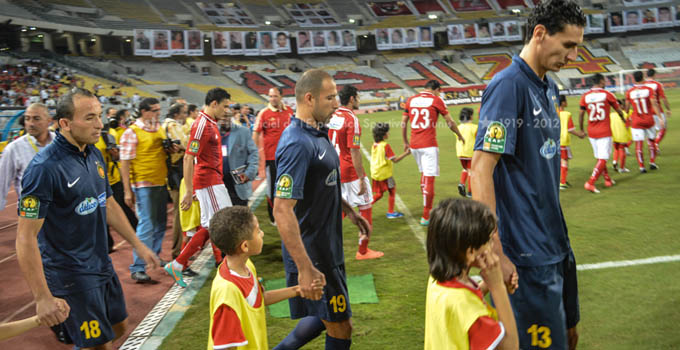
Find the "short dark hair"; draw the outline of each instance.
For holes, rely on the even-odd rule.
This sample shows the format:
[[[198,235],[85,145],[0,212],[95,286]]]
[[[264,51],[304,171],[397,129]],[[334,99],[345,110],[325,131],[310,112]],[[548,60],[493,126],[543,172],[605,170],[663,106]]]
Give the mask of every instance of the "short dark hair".
[[[597,74],[593,75],[592,80],[593,84],[598,84],[602,82],[605,78],[601,73],[595,73]]]
[[[167,113],[167,118],[171,118],[174,119],[180,112],[181,114],[182,109],[185,105],[186,104],[180,103],[174,103],[169,109]]]
[[[656,72],[655,69],[651,68],[647,71],[647,76],[651,78],[655,76]]]
[[[351,85],[345,85],[338,94],[340,101],[341,105],[346,105],[350,102],[350,98],[354,96],[356,100],[358,90],[357,89],[357,88]]]
[[[55,119],[59,119],[64,118],[69,120],[73,120],[75,109],[74,98],[78,96],[90,98],[96,97],[89,90],[80,88],[72,88],[68,93],[64,95],[59,99],[57,104],[56,109]]]
[[[559,95],[559,104],[561,105],[563,103],[567,102],[566,96],[564,95]]]
[[[194,104],[189,104],[188,107],[188,113],[192,113],[199,108],[198,107],[198,106]]]
[[[217,101],[218,104],[222,102],[225,99],[230,99],[231,97],[229,93],[224,89],[222,88],[217,87],[208,91],[205,98],[205,103],[206,105],[210,105],[212,101]]]
[[[385,135],[386,135],[390,128],[388,123],[382,123],[378,122],[374,127],[372,131],[374,141],[376,142],[380,142],[384,140]]]
[[[227,255],[233,255],[238,253],[238,248],[241,243],[246,240],[252,239],[255,226],[255,217],[248,207],[244,206],[232,206],[217,211],[210,220],[209,233],[211,241],[223,252]]]
[[[437,80],[432,79],[434,80],[429,80],[424,86],[426,89],[433,90],[433,91],[440,88],[441,87],[441,83]]]
[[[582,27],[586,27],[586,17],[578,4],[572,0],[543,0],[532,11],[527,20],[525,35],[525,43],[528,43],[532,38],[534,29],[538,25],[544,25],[549,35],[553,35],[564,30],[565,25],[575,25]]]
[[[139,108],[140,112],[143,111],[147,111],[151,110],[151,106],[160,103],[158,99],[151,97],[147,97],[149,98],[144,98],[140,103]]]
[[[325,71],[321,69],[311,69],[302,74],[302,76],[297,82],[295,86],[295,91],[296,101],[301,102],[307,93],[311,93],[313,97],[318,98],[320,94],[322,87],[323,82],[327,79],[332,79],[331,75]]]
[[[644,80],[644,76],[642,71],[637,71],[633,73],[633,75],[635,82],[642,82]]]
[[[465,107],[461,109],[459,116],[459,120],[462,121],[467,121],[472,120],[472,116],[474,112],[472,108],[468,107]]]
[[[127,109],[121,109],[119,110],[118,110],[115,116],[115,118],[119,120],[119,121],[124,118],[127,111]]]
[[[444,282],[458,276],[468,267],[466,261],[466,253],[469,248],[478,249],[489,241],[496,226],[496,219],[491,211],[485,204],[473,200],[448,198],[441,201],[436,208],[432,210],[427,235],[427,257],[431,276],[438,282]]]

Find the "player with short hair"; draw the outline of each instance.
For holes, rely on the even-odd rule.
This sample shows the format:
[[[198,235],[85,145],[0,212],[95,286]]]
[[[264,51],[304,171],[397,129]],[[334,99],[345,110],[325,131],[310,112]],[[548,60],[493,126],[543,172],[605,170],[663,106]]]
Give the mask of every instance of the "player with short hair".
[[[441,92],[441,83],[437,80],[431,80],[426,83],[425,90],[409,98],[406,103],[402,119],[402,133],[405,151],[410,148],[418,166],[421,177],[420,183],[424,206],[420,224],[426,226],[429,222],[429,214],[432,207],[435,193],[435,177],[439,175],[439,150],[436,137],[436,131],[439,114],[446,120],[448,126],[464,144],[466,142],[449,113],[444,102],[439,96]],[[410,144],[407,134],[410,125],[411,131],[411,140]]]
[[[610,123],[610,108],[614,108],[623,121],[623,113],[614,95],[605,89],[605,79],[603,75],[598,73],[592,77],[594,85],[589,91],[582,95],[580,102],[579,124],[581,133],[583,130],[583,122],[585,113],[588,112],[588,134],[594,155],[597,161],[590,178],[584,185],[585,190],[595,193],[601,192],[595,187],[595,183],[601,174],[605,178],[605,187],[611,187],[616,183],[609,175],[607,169],[607,162],[611,154],[612,142],[612,135]]]
[[[632,123],[632,138],[635,143],[637,160],[639,165],[639,169],[641,173],[646,173],[647,171],[644,165],[643,146],[643,142],[646,138],[650,155],[650,160],[649,165],[651,170],[656,170],[658,167],[655,162],[656,156],[656,147],[654,123],[654,116],[659,108],[655,95],[654,90],[644,84],[644,77],[642,71],[637,71],[633,74],[635,83],[626,93],[626,106],[631,106],[633,111],[631,115]],[[666,126],[663,119],[659,119],[659,123],[662,128]]]
[[[576,131],[572,119],[572,114],[566,110],[567,104],[567,100],[565,95],[559,95],[559,106],[560,128],[561,132],[560,137],[560,153],[561,157],[560,170],[561,168],[560,177],[560,190],[564,190],[570,187],[570,185],[567,181],[568,169],[568,161],[572,158],[571,147],[570,148],[571,139],[570,134],[574,134],[580,138],[584,138],[586,134],[582,131]]]
[[[559,158],[560,123],[557,111],[559,91],[554,81],[547,76],[548,71],[558,71],[569,62],[576,60],[586,24],[586,16],[573,0],[547,0],[539,3],[528,17],[525,44],[519,55],[513,57],[512,65],[495,75],[483,93],[479,126],[472,163],[472,198],[487,204],[498,217],[498,235],[494,236],[494,251],[499,256],[505,281],[516,291],[510,297],[516,319],[521,349],[574,349],[578,340],[577,326],[580,317],[575,259],[570,245],[566,222],[560,205],[559,186],[560,156]],[[512,283],[515,275],[519,275],[519,284]]]
[[[282,132],[290,123],[290,119],[294,112],[291,107],[284,104],[282,100],[282,90],[278,87],[271,87],[268,92],[269,104],[258,113],[252,135],[255,144],[259,147],[261,138],[263,143],[266,175],[267,182],[269,189],[267,192],[267,200],[270,222],[274,223],[273,208],[274,199],[275,183],[277,176],[276,172],[275,155],[278,143]]]
[[[664,91],[663,84],[653,79],[657,72],[652,68],[647,71],[647,78],[645,82],[645,85],[651,88],[655,93],[657,103],[659,107],[658,111],[659,113],[654,115],[655,127],[657,131],[657,135],[655,141],[656,153],[659,154],[659,144],[664,137],[667,129],[667,117],[671,117],[671,110],[670,105]],[[666,110],[665,114],[661,102],[663,100]],[[660,121],[661,119],[663,122],[663,127]]]
[[[359,108],[359,98],[357,88],[346,84],[339,93],[339,97],[341,106],[336,110],[329,122],[329,138],[339,156],[340,162],[340,175],[342,194],[343,199],[353,207],[358,207],[360,213],[372,226],[372,193],[370,189],[370,183],[363,166],[361,151],[361,126],[358,119],[353,111]],[[360,235],[358,251],[354,257],[358,260],[381,258],[385,253],[368,249],[368,237]]]

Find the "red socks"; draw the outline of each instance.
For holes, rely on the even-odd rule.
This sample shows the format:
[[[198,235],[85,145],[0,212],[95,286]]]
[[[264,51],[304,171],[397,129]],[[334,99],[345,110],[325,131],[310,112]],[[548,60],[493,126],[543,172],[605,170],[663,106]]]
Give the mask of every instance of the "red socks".
[[[644,168],[644,162],[643,149],[643,145],[642,141],[635,141],[636,154],[639,167],[640,169]]]
[[[434,190],[434,176],[421,176],[421,185],[423,196],[424,204],[423,213],[422,217],[426,220],[429,220],[429,215],[432,208],[434,196],[435,195]]]
[[[568,166],[562,165],[561,163],[560,172],[560,183],[562,184],[566,184],[566,182],[568,171]]]
[[[205,243],[209,238],[209,232],[205,228],[201,227],[194,235],[186,246],[182,250],[179,256],[174,260],[183,266],[187,266],[189,258],[201,249]],[[220,255],[220,261],[221,259],[221,253]]]
[[[657,137],[655,141],[655,142],[657,145],[661,142],[664,137],[666,132],[666,128],[662,128],[664,129],[659,130]]]
[[[655,163],[656,151],[657,143],[656,145],[655,140],[651,139],[648,139],[647,141],[650,154],[650,161],[651,163]]]
[[[588,182],[592,185],[596,182],[600,175],[604,172],[606,172],[606,160],[602,159],[598,159],[596,165]],[[607,174],[605,178],[609,176]]]
[[[465,169],[463,169],[461,173],[460,181],[460,185],[461,184],[465,185],[468,178],[468,171]]]
[[[394,209],[396,193],[396,187],[395,187],[391,189],[388,189],[389,193],[388,202],[388,213],[394,213]]]

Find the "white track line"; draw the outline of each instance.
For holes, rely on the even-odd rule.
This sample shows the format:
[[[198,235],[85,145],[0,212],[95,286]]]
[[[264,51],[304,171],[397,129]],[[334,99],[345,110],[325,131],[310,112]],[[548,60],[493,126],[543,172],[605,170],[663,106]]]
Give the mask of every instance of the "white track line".
[[[621,267],[641,265],[661,263],[675,262],[680,261],[680,255],[669,255],[667,256],[659,256],[641,259],[630,260],[616,261],[611,261],[598,263],[577,265],[577,271],[592,270],[610,268],[616,268]]]
[[[425,240],[425,234],[422,228],[418,222],[411,213],[409,209],[402,200],[399,194],[395,194],[395,203],[398,209],[399,210],[404,213],[404,217],[416,238],[419,240],[423,248],[426,249]],[[362,144],[361,146],[361,150],[365,157],[370,161],[371,157],[370,154]]]
[[[5,262],[15,257],[16,256],[16,252],[14,253],[13,253],[9,256],[8,256],[5,258],[1,260],[0,259],[0,264]]]
[[[0,322],[1,323],[5,323],[10,321],[16,316],[35,304],[35,301],[31,301],[31,302],[25,305],[21,308],[17,310],[13,313]]]

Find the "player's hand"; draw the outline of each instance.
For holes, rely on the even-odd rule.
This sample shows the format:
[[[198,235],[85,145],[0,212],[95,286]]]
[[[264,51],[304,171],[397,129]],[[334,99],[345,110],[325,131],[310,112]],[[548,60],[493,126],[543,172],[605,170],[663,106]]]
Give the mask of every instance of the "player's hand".
[[[135,210],[135,197],[133,192],[131,191],[124,191],[124,201],[127,206],[134,210]]]
[[[359,180],[360,182],[360,189],[358,193],[356,194],[359,196],[364,195],[367,191],[367,187],[366,183],[363,179],[363,178]]]
[[[659,118],[659,123],[661,127],[661,129],[663,129],[667,126],[665,126],[665,121],[661,118]]]
[[[478,255],[476,261],[477,266],[479,266],[481,276],[488,286],[489,290],[493,290],[504,286],[502,271],[499,258],[496,254],[489,250],[487,250]]]
[[[180,206],[181,210],[185,211],[190,209],[193,201],[192,194],[188,192],[184,195],[184,196],[180,204]]]
[[[351,214],[347,215],[351,222],[359,228],[359,232],[360,236],[364,235],[368,238],[369,238],[372,232],[372,228],[368,221],[363,217],[357,214],[352,210]]]
[[[302,269],[299,270],[298,280],[298,284],[300,287],[300,296],[312,300],[320,300],[323,293],[323,288],[326,284],[325,275],[314,267],[310,265],[308,268]],[[321,289],[318,288],[319,284],[321,285]]]
[[[55,326],[63,322],[67,319],[70,312],[70,308],[67,302],[63,299],[54,297],[50,295],[50,296],[44,299],[36,301],[36,311],[40,325],[48,325],[50,327]]]
[[[461,144],[465,144],[465,138],[461,135],[459,135],[459,140],[463,143]]]
[[[504,280],[507,288],[511,295],[518,287],[518,278],[512,276],[517,276],[517,271],[515,265],[511,262],[507,256],[504,255],[499,257],[500,259],[501,266],[503,273]]]
[[[408,142],[404,142],[404,151],[408,151],[410,150],[410,146]]]
[[[251,180],[244,174],[239,174],[239,176],[241,183],[246,183]]]
[[[569,350],[576,350],[578,342],[579,336],[576,325],[572,328],[568,328],[568,342]]]
[[[138,256],[142,258],[149,267],[149,268],[154,269],[160,266],[160,260],[158,256],[153,252],[144,244],[140,242],[140,246],[135,247]]]

